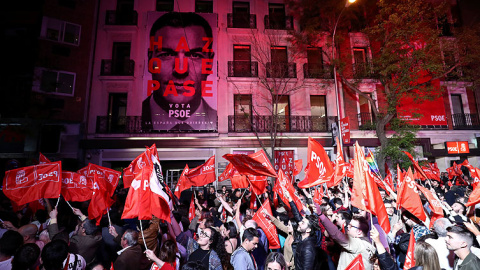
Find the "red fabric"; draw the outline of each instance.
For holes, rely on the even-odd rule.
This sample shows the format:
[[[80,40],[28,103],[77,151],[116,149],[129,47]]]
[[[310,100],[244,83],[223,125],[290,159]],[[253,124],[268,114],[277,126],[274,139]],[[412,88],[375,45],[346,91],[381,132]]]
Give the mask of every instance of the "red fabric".
[[[427,199],[433,212],[432,214],[443,217],[444,216],[443,211],[442,204],[440,201],[431,191],[420,185],[416,184],[417,188],[422,192]],[[431,223],[433,224],[432,220]]]
[[[416,242],[415,239],[413,230],[411,230],[409,244],[406,256],[404,265],[404,269],[409,269],[415,266],[414,250]]]
[[[294,151],[292,150],[275,150],[274,153],[274,167],[277,173],[279,169],[282,169],[285,174],[290,180],[291,181],[293,181],[294,172],[295,168],[294,161]]]
[[[108,192],[107,193],[106,181],[102,180],[98,174],[94,173],[93,176],[93,191],[92,198],[89,205],[88,210],[88,219],[96,219],[96,224],[99,225],[102,217],[108,210],[108,209],[114,202]]]
[[[266,155],[264,151],[261,150],[257,152],[249,155],[237,154],[227,154],[223,156],[226,159],[235,167],[240,174],[247,175],[252,175],[265,176],[278,177],[274,169]]]
[[[416,184],[413,178],[413,174],[410,167],[404,177],[399,183],[398,191],[397,196],[397,209],[400,209],[402,207],[414,215],[421,220],[424,221],[426,220],[426,214],[425,214],[421,200],[417,190]]]
[[[76,201],[81,202],[89,200],[92,198],[92,193],[93,183],[88,183],[92,181],[79,173],[64,171],[62,173],[62,182],[61,193],[66,201]]]
[[[232,187],[233,189],[242,188],[247,188],[249,187],[249,183],[245,175],[240,175],[233,165],[232,163],[229,163],[222,174],[219,177],[219,182],[226,181],[224,180],[230,179],[231,181]]]
[[[458,168],[459,166],[454,162],[452,166],[452,167],[447,168],[446,171],[448,172],[448,176],[450,180],[451,179],[457,176],[462,176],[462,173],[460,169]]]
[[[7,171],[3,181],[3,192],[7,197],[18,205],[22,205],[31,202],[44,198],[57,198],[60,196],[61,184],[61,161],[54,162],[25,167]]]
[[[375,182],[373,174],[365,158],[365,154],[356,141],[355,146],[354,171],[353,185],[354,189],[352,193],[352,204],[358,208],[363,209],[377,216],[379,224],[385,232],[390,232],[390,225],[388,217],[379,189]]]
[[[284,190],[288,192],[293,201],[297,207],[298,210],[301,211],[303,210],[303,206],[300,200],[296,194],[295,193],[295,189],[292,184],[288,178],[280,168],[278,175],[279,173],[279,177],[278,177],[273,189],[274,190],[278,193],[282,201],[288,206],[289,202],[285,196],[284,191]]]
[[[440,173],[437,167],[435,169],[436,163],[430,163],[426,165],[428,166],[422,166],[422,169],[425,173],[428,179],[438,181],[440,181]]]
[[[246,178],[249,184],[251,185],[252,189],[252,190],[255,194],[260,195],[266,192],[267,181],[266,183],[267,177],[265,176],[261,176],[247,175]]]
[[[188,217],[189,221],[191,222],[195,216],[195,210],[194,195],[192,194],[189,210]]]
[[[395,191],[393,181],[393,177],[391,171],[389,169],[387,164],[385,162],[385,169],[386,175],[384,179],[384,182],[389,186],[392,191]]]
[[[464,166],[468,169],[473,180],[472,185],[473,189],[477,188],[476,187],[480,182],[480,170],[469,163],[468,160],[465,160],[464,162],[459,165]]]
[[[271,209],[269,200],[267,198],[262,205],[258,210],[253,217],[253,220],[257,222],[258,226],[263,230],[267,237],[269,244],[269,248],[272,249],[277,249],[281,247],[280,244],[276,227],[265,214],[264,211],[266,211],[269,215],[273,216]]]
[[[319,189],[316,187],[315,187],[313,199],[314,202],[320,205],[322,204],[323,188],[324,187],[320,186],[320,192]]]
[[[51,161],[45,156],[41,153],[39,153],[39,164],[51,163]]]
[[[142,162],[144,162],[140,169],[141,170],[135,169],[135,178],[131,183],[125,204],[124,210],[122,215],[122,219],[133,218],[138,217],[139,220],[151,220],[153,214],[160,219],[170,222],[170,198],[165,188],[162,183],[163,182],[162,175],[157,172],[156,167],[157,167],[161,170],[155,145],[154,145],[139,156],[146,157]]]
[[[294,172],[294,176],[298,175],[301,171],[303,166],[303,160],[299,159],[301,160],[296,160],[294,161],[295,165]]]
[[[231,179],[235,173],[236,171],[232,164],[230,162],[226,167],[224,171],[222,173],[218,178],[218,181],[221,182],[222,182],[228,179]]]
[[[191,187],[191,184],[185,176],[186,172],[187,174],[189,170],[188,164],[187,163],[179,178],[176,186],[175,189],[174,193],[177,198],[180,198],[181,194],[181,192]]]
[[[104,183],[105,191],[108,192],[110,198],[113,195],[118,184],[121,173],[115,170],[97,165],[95,164],[89,163],[87,168],[88,172],[87,178],[90,178],[93,182],[93,177],[94,173],[98,177],[97,182],[102,182]]]
[[[252,193],[250,199],[250,204],[249,208],[253,210],[255,210],[259,207],[257,207],[257,202],[256,195],[251,191]]]
[[[334,174],[330,181],[327,182],[327,186],[328,188],[333,187],[339,185],[342,180],[346,175],[347,169],[348,169],[343,156],[343,152],[338,137],[336,137],[337,149],[337,154],[335,162],[335,167]]]
[[[215,167],[215,156],[212,156],[203,164],[195,168],[189,170],[185,175],[185,176],[192,186],[204,186],[213,182],[216,180]]]
[[[419,165],[418,162],[415,161],[410,153],[405,151],[401,151],[404,152],[406,154],[412,163],[415,170],[417,172],[425,179],[427,179],[428,178],[426,174],[423,171]],[[415,178],[411,178],[414,179],[416,179]],[[413,177],[413,173],[412,176]],[[420,179],[419,177],[418,179]]]
[[[467,203],[466,204],[467,207],[473,205],[475,205],[480,202],[480,185],[476,185],[476,186],[473,190],[470,195]]]
[[[43,199],[39,199],[32,202],[28,203],[28,207],[34,214],[39,210],[45,210],[45,203]]]
[[[363,259],[361,254],[360,254],[344,269],[347,270],[365,270],[365,267],[363,263]]]
[[[317,142],[309,136],[308,145],[308,159],[307,163],[308,169],[305,179],[298,183],[298,187],[303,188],[308,188],[329,181],[332,177],[334,173],[334,170],[331,164],[331,162],[327,154],[321,144]]]

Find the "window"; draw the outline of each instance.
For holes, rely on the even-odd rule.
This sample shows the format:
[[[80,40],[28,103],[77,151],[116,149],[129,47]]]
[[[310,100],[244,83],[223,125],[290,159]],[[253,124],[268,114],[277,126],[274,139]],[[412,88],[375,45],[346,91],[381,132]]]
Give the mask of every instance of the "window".
[[[70,72],[53,70],[44,68],[35,68],[35,74],[33,86],[33,90],[39,92],[50,93],[54,94],[63,95],[73,96],[74,92],[75,84],[75,80],[76,74]]]
[[[296,78],[296,63],[288,63],[287,47],[279,46],[271,46],[271,63],[267,63],[267,77],[280,78]]]
[[[314,47],[311,47],[307,48],[307,62],[309,62],[305,64],[304,73],[304,77],[307,78],[324,78],[328,77],[328,72],[325,71],[323,65],[323,57],[322,48]]]
[[[359,112],[360,128],[363,129],[371,129],[373,126],[374,119],[372,111],[372,108],[367,98],[366,98],[362,95],[358,95],[359,99],[358,100]],[[367,95],[371,97],[371,94],[367,94]]]
[[[52,18],[47,17],[43,17],[41,33],[40,34],[41,37],[50,40],[58,42],[63,43],[74,45],[79,45],[80,40],[81,26],[79,25]]]
[[[327,112],[326,107],[326,96],[324,95],[312,95],[310,96],[311,118],[311,131],[319,132],[323,131],[327,131],[327,120],[326,116]]]
[[[126,119],[127,103],[127,93],[109,93],[108,116],[108,120],[109,128],[110,132],[120,132],[125,130]]]
[[[250,28],[250,7],[249,2],[241,2],[235,1],[234,0],[232,9],[233,13],[233,27],[238,28]]]
[[[213,1],[203,0],[196,0],[195,3],[195,12],[200,13],[213,13]]]
[[[286,29],[286,24],[285,5],[283,4],[278,4],[270,3],[269,6],[269,18],[268,22],[269,24],[268,28],[273,29]]]
[[[251,66],[251,49],[250,45],[234,45],[234,52],[233,56],[234,60],[233,65],[234,74],[232,74],[236,77],[252,77]]]
[[[157,0],[156,3],[156,11],[170,12],[174,10],[174,0]]]
[[[369,77],[370,72],[369,67],[367,55],[367,49],[365,48],[353,48],[354,64],[354,77],[357,78],[365,78]]]
[[[274,109],[276,109],[278,121],[277,119],[277,127],[278,131],[289,131],[290,129],[290,111],[289,100],[289,96],[281,96],[276,104],[274,104]]]
[[[238,132],[243,131],[251,131],[252,108],[252,95],[242,95],[238,94],[234,96],[234,128],[233,130]]]

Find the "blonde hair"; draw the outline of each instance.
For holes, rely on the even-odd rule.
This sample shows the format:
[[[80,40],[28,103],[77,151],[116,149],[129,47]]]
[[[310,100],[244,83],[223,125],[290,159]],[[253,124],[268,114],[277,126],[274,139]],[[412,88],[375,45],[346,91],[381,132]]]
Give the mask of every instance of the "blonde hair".
[[[416,264],[416,266],[423,266],[423,270],[440,270],[439,258],[433,246],[425,242],[421,241],[420,241],[415,244],[414,256]]]

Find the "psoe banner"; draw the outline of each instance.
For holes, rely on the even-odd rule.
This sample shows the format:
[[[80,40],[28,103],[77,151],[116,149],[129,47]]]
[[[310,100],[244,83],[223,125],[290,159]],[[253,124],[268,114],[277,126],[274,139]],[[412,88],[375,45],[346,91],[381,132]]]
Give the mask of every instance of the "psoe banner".
[[[469,146],[467,141],[449,141],[451,142],[446,142],[446,146],[448,154],[464,154],[469,153]]]
[[[340,128],[342,135],[343,144],[350,144],[350,135],[349,118],[347,117],[340,119]]]
[[[147,17],[147,25],[145,51],[146,58],[144,88],[145,98],[142,104],[142,129],[146,131],[152,130],[163,131],[217,131],[217,70],[216,66],[217,14],[204,14],[171,12],[167,13],[155,12],[148,12]]]

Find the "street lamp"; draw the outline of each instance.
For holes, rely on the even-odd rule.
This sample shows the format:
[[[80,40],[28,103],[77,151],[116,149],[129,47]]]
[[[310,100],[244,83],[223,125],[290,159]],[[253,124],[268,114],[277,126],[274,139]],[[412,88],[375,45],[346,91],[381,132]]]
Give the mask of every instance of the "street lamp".
[[[340,99],[338,85],[337,72],[335,62],[334,64],[335,58],[335,40],[336,30],[340,19],[345,9],[357,0],[347,0],[345,5],[342,9],[338,17],[334,26],[332,38],[332,54],[331,61],[333,65],[333,71],[334,81],[336,100],[337,114],[337,118],[338,132],[339,140],[342,151],[343,151],[343,142],[342,129],[340,121]],[[346,158],[345,154],[344,157]]]

